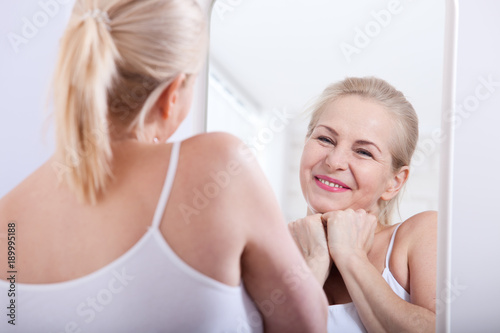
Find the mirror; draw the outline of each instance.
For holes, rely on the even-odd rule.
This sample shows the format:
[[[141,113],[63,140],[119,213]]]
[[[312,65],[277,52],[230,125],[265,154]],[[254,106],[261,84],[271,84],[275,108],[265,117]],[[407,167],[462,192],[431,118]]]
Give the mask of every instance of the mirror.
[[[299,163],[309,118],[304,113],[307,103],[319,95],[328,84],[341,80],[348,76],[377,76],[387,81],[405,94],[414,107],[419,117],[420,140],[413,158],[410,177],[393,222],[399,222],[423,210],[438,210],[439,133],[441,119],[445,14],[445,2],[428,0],[412,1],[385,0],[344,2],[327,0],[290,1],[278,0],[256,0],[250,1],[216,0],[212,9],[209,64],[207,131],[224,131],[232,133],[247,143],[257,156],[277,196],[287,221],[292,221],[305,215],[306,209],[299,182]]]

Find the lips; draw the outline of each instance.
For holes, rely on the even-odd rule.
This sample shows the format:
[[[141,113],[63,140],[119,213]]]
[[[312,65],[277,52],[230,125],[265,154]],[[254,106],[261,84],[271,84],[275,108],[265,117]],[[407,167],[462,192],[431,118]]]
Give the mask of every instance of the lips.
[[[328,191],[333,192],[344,192],[350,190],[351,190],[351,188],[342,182],[338,180],[322,175],[316,175],[318,176],[314,176],[316,182],[319,187]]]

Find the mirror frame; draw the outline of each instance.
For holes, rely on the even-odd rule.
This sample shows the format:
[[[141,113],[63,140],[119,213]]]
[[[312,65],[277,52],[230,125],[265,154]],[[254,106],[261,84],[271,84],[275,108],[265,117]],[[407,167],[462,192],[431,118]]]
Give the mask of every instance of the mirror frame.
[[[452,220],[453,161],[454,151],[454,132],[453,119],[455,115],[456,88],[458,23],[459,10],[458,5],[458,0],[445,0],[445,30],[444,37],[443,78],[441,124],[441,132],[444,138],[440,148],[439,184],[438,205],[438,228],[437,261],[436,302],[442,299],[442,308],[436,307],[436,332],[450,332],[451,322],[451,310],[450,303],[447,298],[451,279],[451,242]]]
[[[441,113],[441,132],[442,140],[440,150],[439,177],[438,212],[437,270],[436,289],[436,302],[440,301],[441,307],[436,307],[436,332],[450,332],[450,326],[451,310],[450,303],[447,299],[451,278],[451,247],[453,168],[454,134],[453,119],[455,115],[456,87],[457,44],[458,28],[458,0],[445,0],[445,26],[444,35],[443,74],[442,102]],[[199,98],[193,106],[195,116],[193,120],[193,133],[202,133],[207,131],[207,111],[209,55],[207,54],[206,62],[200,73],[199,79],[196,88],[196,94]],[[208,30],[210,31],[211,15],[216,0],[197,0],[207,15]]]

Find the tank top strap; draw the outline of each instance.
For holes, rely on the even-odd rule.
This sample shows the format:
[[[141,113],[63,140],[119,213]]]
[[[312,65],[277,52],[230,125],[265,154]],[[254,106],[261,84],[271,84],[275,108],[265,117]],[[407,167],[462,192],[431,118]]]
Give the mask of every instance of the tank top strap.
[[[178,162],[181,143],[182,142],[178,141],[173,143],[170,158],[169,166],[167,172],[166,177],[162,191],[156,208],[151,227],[157,229],[161,222],[168,200],[175,176]]]
[[[387,251],[385,263],[385,268],[387,268],[388,270],[389,264],[389,260],[392,253],[392,251],[396,234],[398,229],[402,224],[401,222],[395,229],[392,235],[390,243]]]

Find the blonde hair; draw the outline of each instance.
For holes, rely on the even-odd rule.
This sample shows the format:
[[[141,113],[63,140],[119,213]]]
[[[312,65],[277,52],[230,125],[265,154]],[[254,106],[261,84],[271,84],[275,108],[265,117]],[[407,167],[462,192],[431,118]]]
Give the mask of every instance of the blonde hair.
[[[77,0],[67,28],[62,38],[54,78],[54,109],[56,128],[56,154],[65,167],[62,178],[77,195],[80,202],[96,203],[99,193],[105,190],[106,184],[111,175],[111,131],[117,128],[124,128],[140,138],[146,116],[164,89],[181,73],[192,74],[198,72],[202,63],[207,43],[206,25],[204,17],[195,0]]]
[[[394,122],[395,130],[390,145],[392,160],[392,170],[395,174],[404,166],[409,166],[418,141],[418,117],[413,107],[401,92],[395,89],[392,85],[381,79],[373,77],[348,77],[345,80],[332,84],[326,88],[311,108],[312,112],[311,119],[308,126],[307,137],[310,137],[319,120],[320,116],[327,106],[336,100],[344,96],[355,95],[373,100],[384,106],[391,115]],[[378,204],[380,209],[379,217],[379,221],[384,224],[390,224],[393,211],[402,191],[400,191],[395,197],[388,201],[380,199]]]

